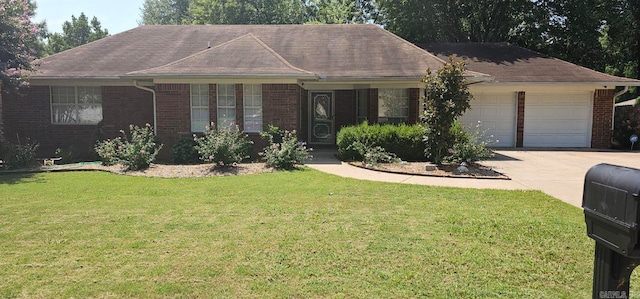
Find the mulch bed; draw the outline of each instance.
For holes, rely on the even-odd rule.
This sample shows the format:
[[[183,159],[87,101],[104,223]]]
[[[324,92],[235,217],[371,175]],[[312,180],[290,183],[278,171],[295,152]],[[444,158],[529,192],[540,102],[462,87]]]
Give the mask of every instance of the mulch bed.
[[[426,162],[411,162],[389,163],[383,163],[370,167],[366,167],[363,162],[350,162],[351,165],[372,170],[385,172],[403,174],[427,176],[461,178],[490,179],[497,179],[510,180],[510,178],[488,167],[475,163],[470,163],[466,166],[467,172],[462,173],[457,170],[460,165],[458,164],[441,165],[437,166],[433,169],[433,164]],[[427,170],[427,166],[431,166],[429,170]]]

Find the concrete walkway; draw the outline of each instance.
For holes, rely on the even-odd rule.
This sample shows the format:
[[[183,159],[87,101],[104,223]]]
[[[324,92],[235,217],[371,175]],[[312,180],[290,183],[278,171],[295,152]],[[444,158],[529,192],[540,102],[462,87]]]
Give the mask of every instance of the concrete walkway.
[[[482,163],[508,176],[511,180],[478,179],[466,178],[446,178],[385,173],[354,167],[335,158],[335,151],[329,150],[320,150],[313,153],[314,159],[306,165],[315,169],[340,176],[365,180],[438,186],[446,186],[467,188],[519,190],[539,190],[577,207],[581,207],[584,181],[584,177],[589,168],[600,163],[606,163],[636,168],[640,168],[640,153],[636,152],[577,150],[535,150],[519,149],[517,150],[498,150],[494,159]]]

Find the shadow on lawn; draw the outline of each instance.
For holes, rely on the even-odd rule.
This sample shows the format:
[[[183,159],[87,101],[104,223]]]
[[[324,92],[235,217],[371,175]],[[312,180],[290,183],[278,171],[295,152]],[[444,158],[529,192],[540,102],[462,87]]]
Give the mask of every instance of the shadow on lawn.
[[[5,184],[16,184],[27,181],[33,181],[33,176],[34,178],[35,173],[31,172],[4,172],[0,171],[0,185]]]

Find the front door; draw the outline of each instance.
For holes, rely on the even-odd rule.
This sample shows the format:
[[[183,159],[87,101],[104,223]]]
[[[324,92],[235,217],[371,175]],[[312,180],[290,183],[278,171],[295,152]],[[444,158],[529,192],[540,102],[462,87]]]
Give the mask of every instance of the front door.
[[[321,92],[317,91],[312,91],[310,94],[310,143],[315,144],[335,144],[333,112],[334,113],[333,101],[334,95],[332,91],[325,91]]]

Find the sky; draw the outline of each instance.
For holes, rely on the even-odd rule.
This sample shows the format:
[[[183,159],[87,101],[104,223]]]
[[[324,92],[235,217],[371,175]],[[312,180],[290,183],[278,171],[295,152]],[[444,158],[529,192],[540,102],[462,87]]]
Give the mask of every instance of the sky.
[[[83,11],[90,21],[95,15],[100,22],[103,29],[107,29],[111,35],[116,34],[137,27],[138,25],[137,21],[141,19],[140,14],[140,10],[145,0],[34,0],[37,5],[36,11],[36,15],[32,21],[39,22],[43,20],[47,20],[47,27],[49,32],[62,33],[62,24],[66,21],[71,21],[71,15],[78,17]]]

